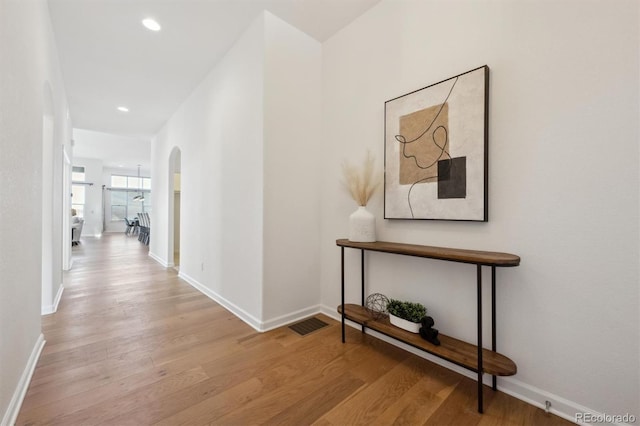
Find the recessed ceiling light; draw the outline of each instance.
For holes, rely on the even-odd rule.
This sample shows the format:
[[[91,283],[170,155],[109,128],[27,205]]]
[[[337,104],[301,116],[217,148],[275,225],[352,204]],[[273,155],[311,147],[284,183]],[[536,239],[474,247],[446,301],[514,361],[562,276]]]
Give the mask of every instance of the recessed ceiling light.
[[[161,27],[159,23],[153,19],[149,18],[145,18],[147,19],[142,20],[142,24],[148,29],[152,31],[160,31]]]
[[[129,109],[128,108],[123,106],[121,106],[117,107],[118,110],[122,112],[129,112]]]

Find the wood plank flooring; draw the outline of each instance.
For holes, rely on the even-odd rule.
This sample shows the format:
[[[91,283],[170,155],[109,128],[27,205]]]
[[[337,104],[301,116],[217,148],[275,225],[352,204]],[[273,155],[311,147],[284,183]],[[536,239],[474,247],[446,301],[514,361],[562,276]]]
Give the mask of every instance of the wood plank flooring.
[[[174,270],[163,268],[148,257],[148,248],[133,238],[118,234],[95,239],[85,238],[74,250],[74,267],[65,277],[65,291],[57,313],[43,317],[43,332],[47,342],[36,369],[17,421],[17,425],[248,425],[257,424],[290,425],[511,425],[566,425],[570,423],[502,393],[485,389],[485,415],[476,413],[476,384],[471,380],[348,327],[347,344],[341,344],[339,323],[325,316],[319,315],[329,326],[302,337],[286,327],[260,334],[178,278]]]

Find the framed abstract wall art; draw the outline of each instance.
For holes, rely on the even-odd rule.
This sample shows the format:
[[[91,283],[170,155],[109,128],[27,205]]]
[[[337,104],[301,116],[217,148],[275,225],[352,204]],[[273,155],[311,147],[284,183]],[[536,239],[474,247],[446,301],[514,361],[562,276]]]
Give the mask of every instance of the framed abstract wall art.
[[[385,102],[385,156],[384,219],[418,219],[480,221],[488,221],[488,113],[489,69],[486,65]]]

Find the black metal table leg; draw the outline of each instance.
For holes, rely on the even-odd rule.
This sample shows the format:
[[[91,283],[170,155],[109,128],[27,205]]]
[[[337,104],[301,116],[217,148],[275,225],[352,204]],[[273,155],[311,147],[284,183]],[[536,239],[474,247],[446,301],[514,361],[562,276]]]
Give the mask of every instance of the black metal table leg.
[[[483,366],[482,335],[482,269],[481,265],[477,265],[477,340],[478,356],[477,354],[478,362],[477,368],[478,402],[478,412],[483,414]]]
[[[365,306],[365,250],[361,248],[361,306]],[[362,324],[362,333],[366,332],[365,331],[365,326],[366,325]]]
[[[497,352],[496,324],[496,269],[494,265],[491,268],[492,277],[491,292],[491,302],[492,312],[491,316],[492,326],[492,351]],[[497,389],[497,376],[493,374],[492,381],[492,387],[495,392]]]
[[[341,247],[341,321],[342,339],[342,343],[345,343],[345,284],[344,261],[344,247]]]

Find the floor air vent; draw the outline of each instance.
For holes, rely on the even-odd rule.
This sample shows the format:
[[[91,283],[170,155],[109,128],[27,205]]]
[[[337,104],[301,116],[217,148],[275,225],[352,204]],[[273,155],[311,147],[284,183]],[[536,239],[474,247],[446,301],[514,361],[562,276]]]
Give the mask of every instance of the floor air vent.
[[[310,333],[329,325],[315,317],[311,317],[311,318],[304,320],[290,326],[288,327],[297,333],[303,336]]]

